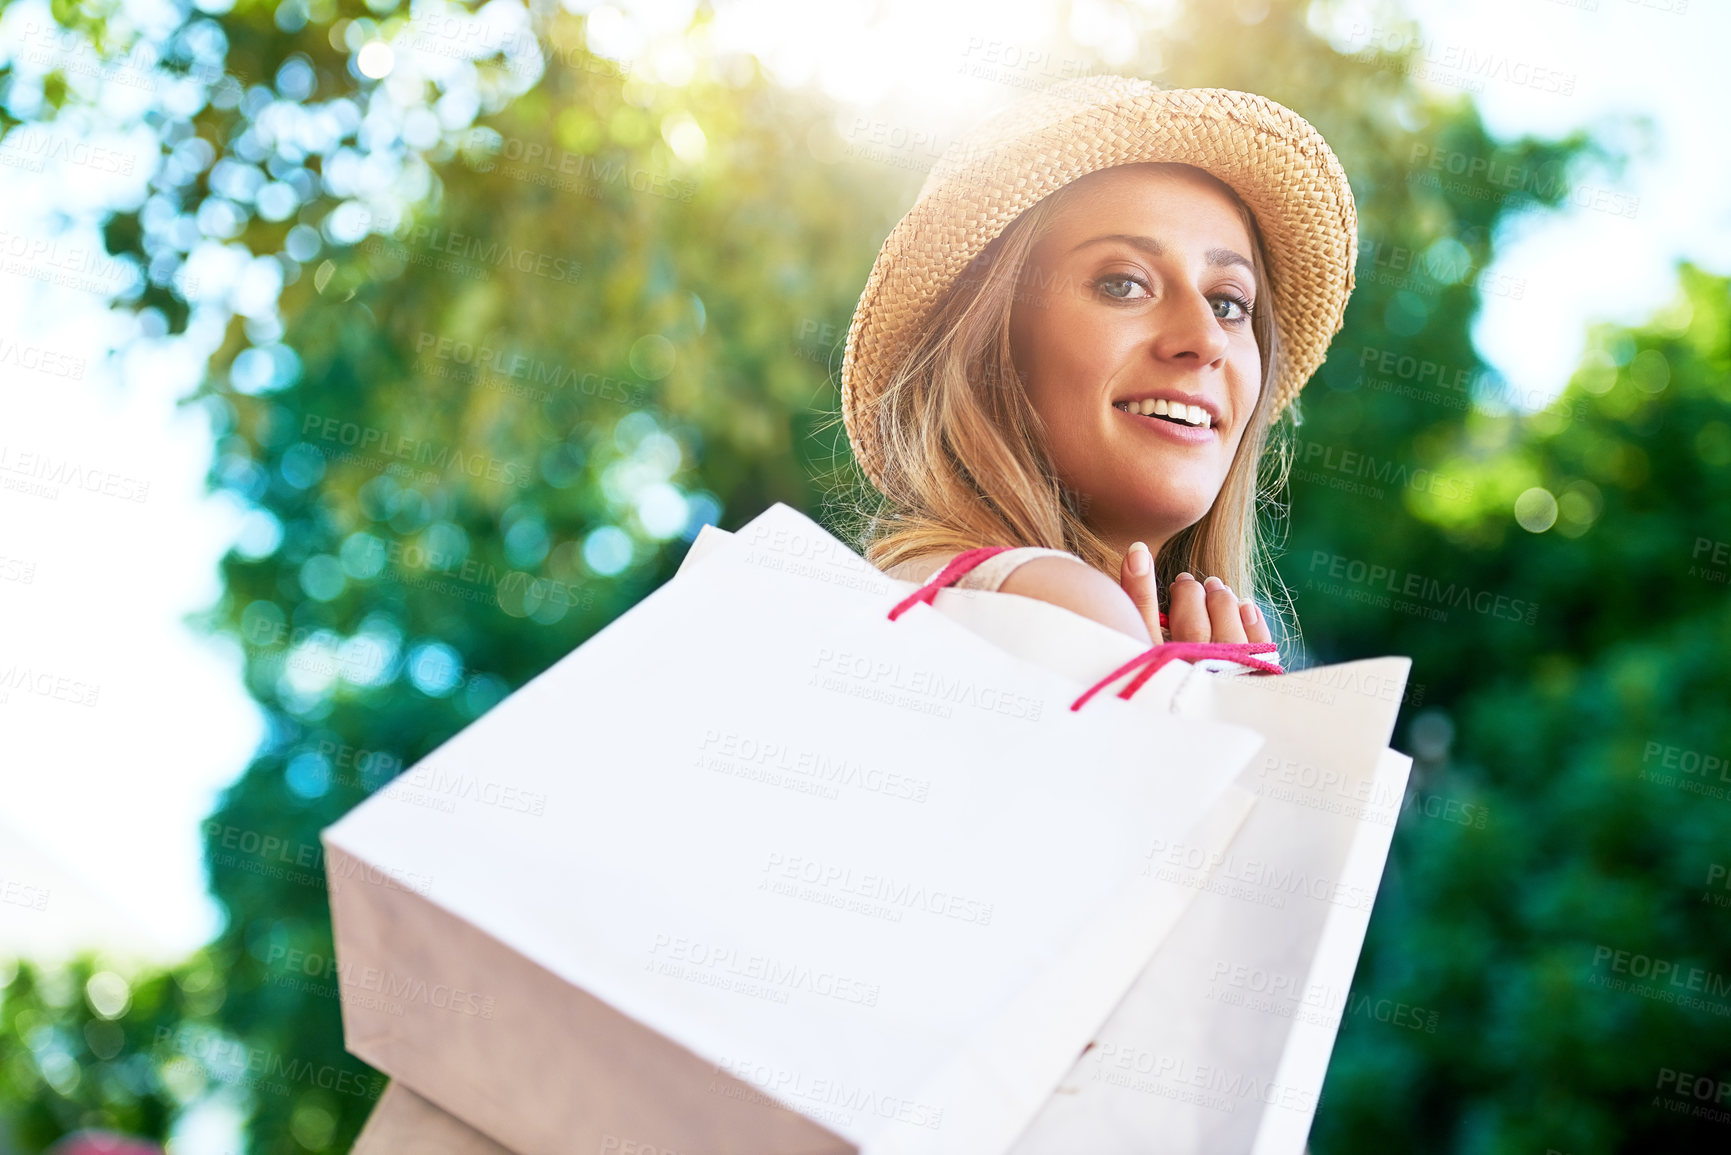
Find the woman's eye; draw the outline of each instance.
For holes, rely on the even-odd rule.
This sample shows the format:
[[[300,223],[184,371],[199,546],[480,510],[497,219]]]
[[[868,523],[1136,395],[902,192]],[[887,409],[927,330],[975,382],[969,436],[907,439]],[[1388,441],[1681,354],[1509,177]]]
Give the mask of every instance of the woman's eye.
[[[1217,310],[1217,315],[1223,320],[1235,322],[1241,322],[1249,319],[1253,309],[1252,303],[1245,298],[1232,294],[1225,294],[1215,298],[1216,307],[1225,305],[1229,309],[1236,309],[1236,313],[1229,312],[1222,313]]]
[[[1146,284],[1136,277],[1125,275],[1110,275],[1095,281],[1095,288],[1107,296],[1119,299],[1130,299],[1131,295],[1128,286],[1140,286],[1144,291],[1144,295],[1148,295]]]

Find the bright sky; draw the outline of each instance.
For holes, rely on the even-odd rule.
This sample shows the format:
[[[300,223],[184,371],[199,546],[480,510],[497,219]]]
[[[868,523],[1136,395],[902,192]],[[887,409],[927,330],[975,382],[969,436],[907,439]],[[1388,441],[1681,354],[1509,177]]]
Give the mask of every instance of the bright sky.
[[[121,367],[99,355],[134,335],[103,316],[97,294],[20,275],[7,260],[0,271],[0,722],[8,756],[0,766],[0,897],[49,892],[44,908],[0,901],[0,941],[36,950],[93,939],[170,954],[196,946],[217,927],[204,887],[197,824],[246,763],[261,731],[257,714],[239,683],[239,652],[199,638],[179,620],[219,596],[216,563],[240,524],[237,511],[202,494],[210,441],[202,418],[172,408],[198,377],[197,357],[142,347]],[[1504,75],[1529,76],[1536,67],[1574,78],[1571,96],[1492,79],[1478,97],[1494,133],[1556,135],[1634,109],[1655,118],[1658,147],[1615,191],[1639,198],[1632,218],[1583,207],[1519,234],[1496,270],[1526,279],[1522,299],[1492,298],[1475,332],[1483,354],[1514,384],[1543,397],[1561,386],[1578,354],[1588,318],[1638,319],[1671,297],[1671,262],[1685,253],[1718,272],[1731,271],[1731,158],[1721,120],[1731,85],[1718,57],[1731,38],[1731,4],[1676,0],[1417,0],[1435,61],[1500,53]],[[897,143],[881,154],[890,164],[934,158],[967,120],[1016,95],[1030,79],[1055,78],[1076,67],[1060,40],[1125,47],[1129,33],[1086,2],[1068,29],[1057,28],[1048,5],[1020,0],[718,0],[717,44],[754,50],[786,84],[818,84],[848,104],[837,125],[849,146]],[[49,159],[39,172],[23,162],[0,164],[0,247],[46,235],[51,210],[134,189],[139,178]],[[652,30],[682,28],[691,4],[645,1],[591,14],[598,45],[672,77],[687,63]],[[1358,48],[1387,33],[1368,8],[1345,5],[1332,26],[1341,45]],[[89,278],[96,237],[88,231],[59,238],[56,262]],[[39,459],[74,463],[95,489],[64,483],[33,492]]]

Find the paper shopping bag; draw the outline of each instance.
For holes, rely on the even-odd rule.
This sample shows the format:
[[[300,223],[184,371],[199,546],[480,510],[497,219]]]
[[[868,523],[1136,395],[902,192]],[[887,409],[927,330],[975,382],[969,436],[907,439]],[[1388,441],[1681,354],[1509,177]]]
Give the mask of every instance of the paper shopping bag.
[[[1148,710],[1251,724],[1268,740],[1237,784],[1258,797],[1258,807],[1230,834],[1151,844],[1148,871],[1173,886],[1193,888],[1203,897],[1187,909],[1125,998],[1014,1148],[1015,1155],[1145,1151],[1157,1136],[1160,1150],[1178,1153],[1241,1149],[1261,1155],[1299,1155],[1310,1126],[1402,801],[1411,758],[1387,748],[1411,663],[1402,656],[1323,666],[1275,677],[1219,678],[1197,664],[1173,660],[1137,691],[1133,701]],[[1090,683],[1137,655],[1138,642],[1068,611],[1017,595],[950,588],[935,595],[933,608],[1025,659]],[[705,526],[680,572],[692,571],[729,535]]]
[[[1015,658],[925,606],[889,620],[899,589],[801,515],[778,503],[705,561],[702,572],[666,584],[324,832],[348,1049],[520,1155],[598,1148],[608,1137],[680,1152],[1001,1153],[1148,958],[1123,916],[1148,904],[1138,868],[1150,839],[1180,838],[1212,817],[1263,740],[1248,726],[1150,714],[1108,696],[1072,712],[1077,683]],[[1103,950],[1116,988],[1078,990],[1043,976],[1100,969]]]
[[[391,1082],[378,1100],[351,1150],[351,1155],[513,1155],[510,1151],[414,1093],[401,1083]],[[615,1143],[611,1150],[623,1152],[622,1144]],[[604,1139],[601,1151],[609,1150]]]
[[[1239,781],[1257,793],[1257,804],[1229,844],[1162,843],[1150,847],[1149,869],[1200,890],[1099,1034],[1012,1150],[1012,1155],[1058,1155],[1080,1149],[1110,1155],[1145,1151],[1156,1136],[1162,1151],[1185,1155],[1230,1150],[1262,1155],[1301,1155],[1319,1099],[1329,1057],[1382,874],[1412,759],[1384,746],[1406,676],[1405,659],[1383,658],[1269,678],[1191,678],[1174,705],[1210,717],[1253,718],[1268,741]],[[1214,868],[1212,878],[1193,872],[1201,864]]]
[[[391,1082],[375,1106],[353,1149],[353,1155],[512,1155],[507,1149],[397,1082]],[[836,1105],[826,1089],[811,1084],[802,1088],[779,1079],[773,1070],[715,1067],[710,1076],[718,1083],[736,1076],[750,1083],[758,1092],[805,1093],[794,1104],[819,1116]],[[1253,803],[1253,796],[1233,786],[1217,807],[1193,829],[1190,838],[1200,845],[1226,845]],[[1174,892],[1164,907],[1143,913],[1159,938],[1196,893],[1187,882],[1184,886],[1151,878],[1148,887]],[[674,1148],[659,1148],[614,1134],[604,1134],[598,1151],[605,1155],[677,1155]],[[1054,982],[1072,989],[1088,989],[1090,982],[1114,991],[1126,986],[1122,972],[1104,977],[1075,974],[1074,967],[1050,977]],[[1206,878],[1215,865],[1201,862],[1196,876]],[[1111,957],[1110,949],[1097,952],[1095,959]],[[707,1147],[689,1149],[689,1155],[700,1155]],[[1149,951],[1132,951],[1131,958],[1139,959]],[[1012,1133],[1021,1129],[1019,1122],[1005,1129]]]

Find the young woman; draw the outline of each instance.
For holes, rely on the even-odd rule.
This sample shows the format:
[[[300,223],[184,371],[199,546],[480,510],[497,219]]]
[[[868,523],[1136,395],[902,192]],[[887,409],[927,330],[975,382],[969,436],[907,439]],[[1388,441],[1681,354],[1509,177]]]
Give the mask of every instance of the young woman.
[[[956,584],[1038,597],[1145,641],[1267,642],[1295,634],[1285,593],[1267,555],[1257,513],[1285,483],[1295,398],[1341,325],[1356,258],[1356,215],[1349,186],[1333,154],[1308,122],[1264,97],[1223,90],[1159,90],[1145,81],[1090,76],[1024,99],[957,143],[934,169],[913,208],[885,241],[851,325],[843,371],[843,413],[856,458],[883,500],[864,514],[864,555],[895,578],[924,583],[963,549],[1010,545]]]

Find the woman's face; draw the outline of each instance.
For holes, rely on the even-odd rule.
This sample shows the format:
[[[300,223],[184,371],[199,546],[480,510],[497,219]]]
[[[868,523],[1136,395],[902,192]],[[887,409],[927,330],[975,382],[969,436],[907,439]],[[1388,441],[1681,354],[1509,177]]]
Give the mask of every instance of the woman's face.
[[[1140,539],[1154,549],[1206,515],[1219,492],[1260,393],[1260,359],[1248,312],[1263,287],[1255,283],[1250,236],[1231,199],[1196,170],[1156,170],[1134,165],[1102,170],[1080,179],[1032,253],[1011,313],[1011,355],[1045,428],[1060,480],[1083,496],[1086,521],[1121,550]],[[1142,402],[1160,399],[1208,411],[1204,424],[1141,414]]]

